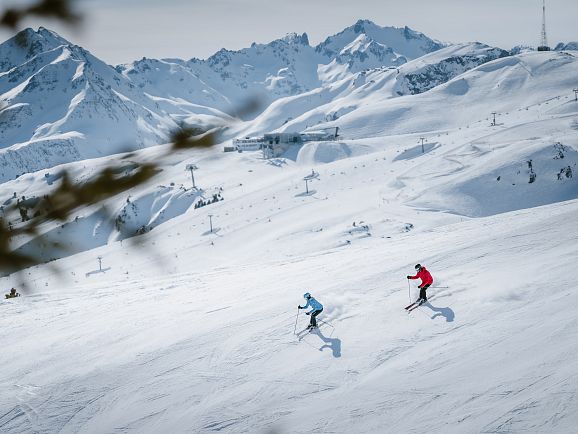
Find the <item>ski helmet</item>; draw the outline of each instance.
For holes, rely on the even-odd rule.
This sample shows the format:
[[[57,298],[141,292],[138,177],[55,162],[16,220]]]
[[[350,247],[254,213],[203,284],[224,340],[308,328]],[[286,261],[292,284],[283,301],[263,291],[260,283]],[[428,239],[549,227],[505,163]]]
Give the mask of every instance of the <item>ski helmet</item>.
[[[308,292],[307,292],[302,296],[306,299],[307,299],[311,297],[311,294]]]
[[[418,271],[420,271],[422,267],[420,264],[416,264],[414,268]]]

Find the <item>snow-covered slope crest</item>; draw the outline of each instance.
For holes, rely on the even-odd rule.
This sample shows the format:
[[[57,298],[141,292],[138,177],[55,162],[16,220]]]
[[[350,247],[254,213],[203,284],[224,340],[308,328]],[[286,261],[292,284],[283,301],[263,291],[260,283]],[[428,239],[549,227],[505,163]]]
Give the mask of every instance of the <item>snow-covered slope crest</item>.
[[[385,101],[402,96],[420,94],[436,87],[479,65],[507,55],[504,50],[477,43],[450,46],[395,68],[387,67],[364,71],[310,92],[291,97],[278,99],[253,121],[245,124],[246,130],[242,131],[242,135],[252,135],[277,129],[281,131],[300,131],[309,127],[313,129],[320,128],[328,121],[332,121],[331,125],[342,127],[341,117],[368,105],[378,105]],[[356,127],[365,128],[361,123],[347,133],[350,137],[357,134]]]
[[[342,116],[368,104],[372,104],[401,96],[420,94],[444,83],[477,66],[508,55],[506,51],[479,43],[468,43],[451,45],[396,67],[382,67],[365,70],[355,74],[342,74],[335,66],[335,60],[332,64],[319,67],[320,76],[325,84],[319,88],[293,96],[277,99],[254,120],[246,123],[239,135],[253,135],[278,129],[282,131],[299,131],[311,126],[314,130],[318,124],[331,120],[339,127]]]
[[[406,68],[402,68],[403,80],[400,84],[397,91],[398,95],[417,94],[422,93],[446,82],[471,69],[488,62],[511,55],[505,50],[478,43],[470,43],[468,44],[456,44],[427,55],[423,56]]]
[[[344,133],[354,138],[399,134],[434,132],[438,134],[442,131],[455,128],[464,128],[483,121],[494,111],[499,116],[514,116],[513,112],[533,109],[541,116],[546,116],[545,110],[555,107],[569,114],[575,112],[574,107],[570,104],[568,90],[574,88],[574,72],[578,64],[578,57],[572,52],[557,52],[527,53],[514,56],[499,58],[468,71],[424,93],[383,101],[370,94],[356,110],[351,110],[337,121],[319,123],[319,128],[330,128],[338,124]],[[349,105],[345,99],[343,105]],[[519,119],[525,118],[519,114]]]

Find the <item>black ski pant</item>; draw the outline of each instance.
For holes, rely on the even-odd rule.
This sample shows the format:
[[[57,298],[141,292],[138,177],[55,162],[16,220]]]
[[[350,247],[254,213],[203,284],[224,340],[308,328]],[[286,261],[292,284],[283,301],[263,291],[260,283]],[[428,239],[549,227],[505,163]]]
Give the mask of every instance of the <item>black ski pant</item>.
[[[310,315],[310,327],[317,327],[317,325],[316,316],[320,314],[323,310],[324,309],[320,309],[320,310],[313,311]]]
[[[420,293],[419,298],[423,300],[423,302],[425,302],[427,301],[427,297],[426,290],[429,288],[430,284],[427,284],[420,288]]]

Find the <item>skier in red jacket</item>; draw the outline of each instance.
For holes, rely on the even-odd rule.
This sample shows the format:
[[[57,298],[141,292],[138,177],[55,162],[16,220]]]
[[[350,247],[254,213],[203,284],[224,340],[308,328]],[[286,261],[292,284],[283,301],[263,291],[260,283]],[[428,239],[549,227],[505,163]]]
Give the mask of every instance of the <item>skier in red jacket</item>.
[[[420,305],[427,302],[427,298],[426,291],[433,282],[433,278],[429,272],[424,266],[418,264],[414,266],[417,273],[415,276],[407,276],[407,279],[421,279],[421,283],[418,287],[420,290],[419,299],[415,302]]]

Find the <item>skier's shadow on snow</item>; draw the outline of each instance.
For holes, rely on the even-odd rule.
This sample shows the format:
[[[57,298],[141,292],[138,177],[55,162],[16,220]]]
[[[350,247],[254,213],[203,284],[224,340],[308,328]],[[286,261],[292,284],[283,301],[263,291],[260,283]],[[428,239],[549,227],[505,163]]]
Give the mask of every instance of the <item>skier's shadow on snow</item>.
[[[335,358],[341,357],[341,340],[337,338],[328,337],[324,336],[320,329],[318,328],[311,331],[311,334],[316,334],[325,344],[319,348],[319,351],[323,351],[326,347],[327,348],[331,349]]]
[[[430,302],[427,302],[423,304],[423,306],[428,307],[433,311],[436,312],[431,318],[431,319],[435,319],[437,317],[442,316],[446,318],[446,322],[453,322],[455,317],[455,313],[454,312],[451,308],[447,307],[437,307],[433,306]]]

